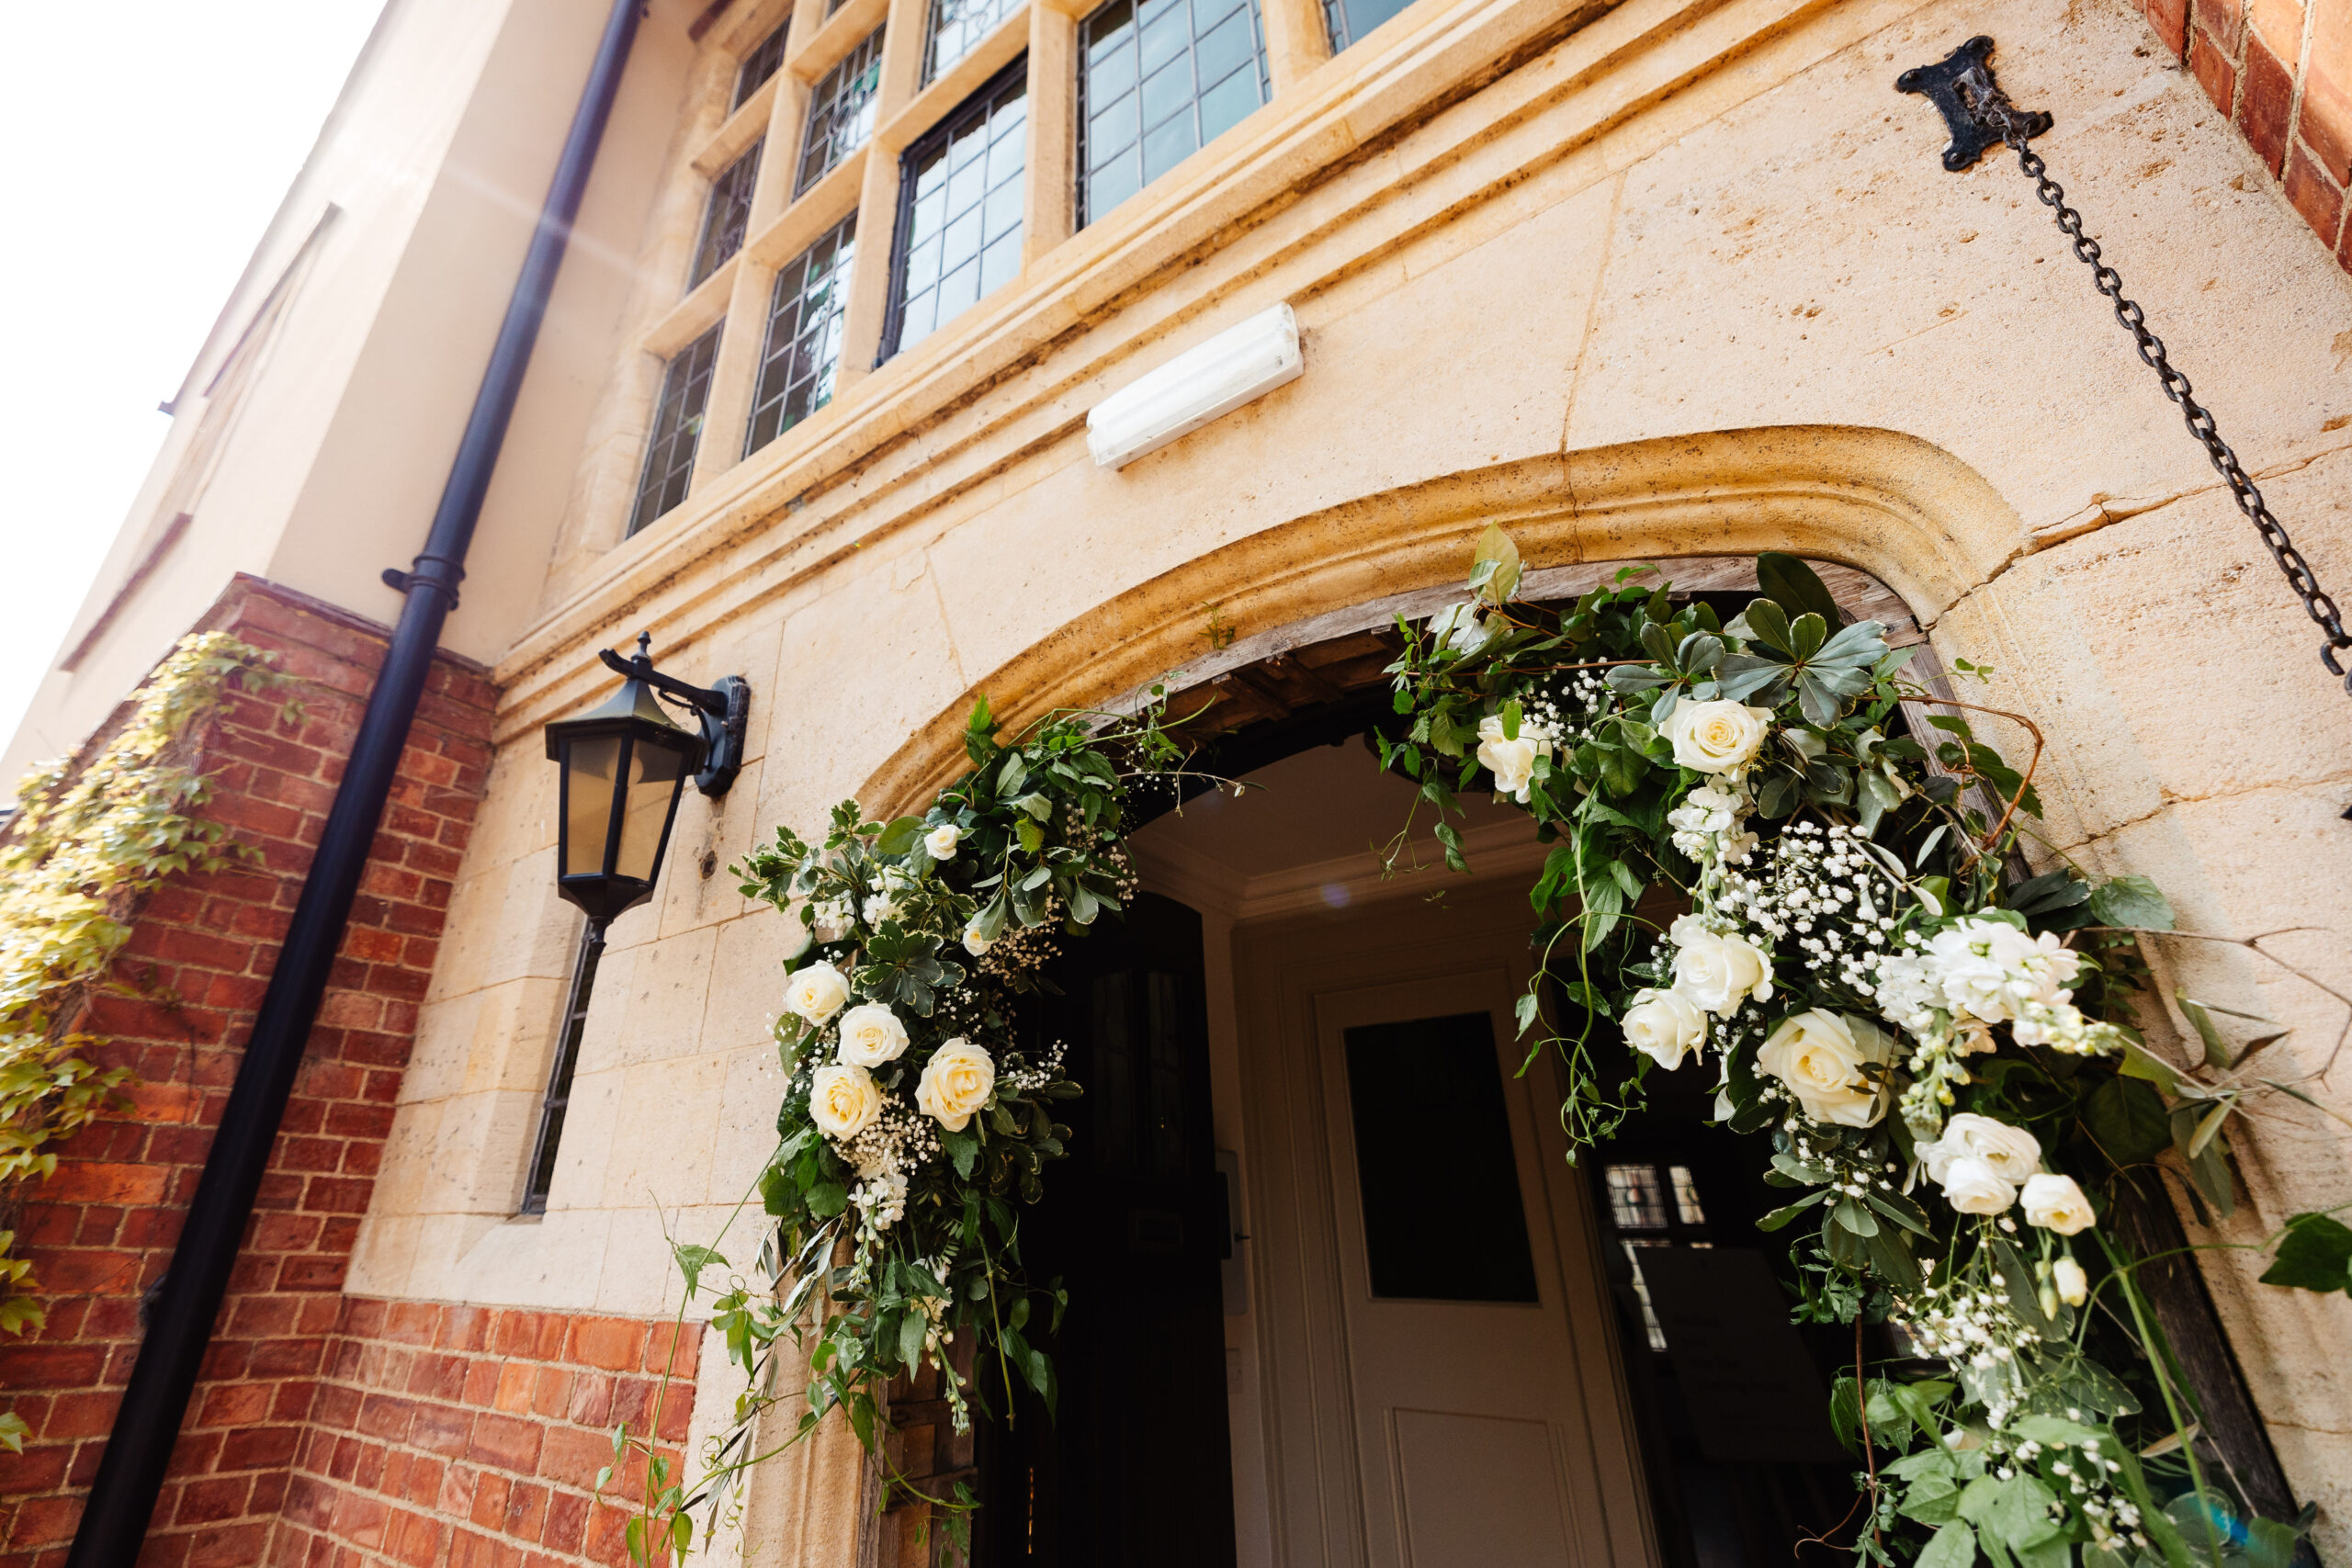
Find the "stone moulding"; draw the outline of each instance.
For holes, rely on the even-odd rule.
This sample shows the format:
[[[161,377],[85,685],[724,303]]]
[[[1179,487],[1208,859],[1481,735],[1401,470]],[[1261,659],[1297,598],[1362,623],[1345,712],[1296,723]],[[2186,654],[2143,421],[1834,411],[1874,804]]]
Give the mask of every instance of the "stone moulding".
[[[1007,723],[1021,724],[1055,706],[1107,704],[1196,658],[1202,651],[1202,605],[1214,603],[1243,635],[1261,634],[1351,605],[1462,581],[1473,532],[1491,521],[1508,527],[1532,567],[1783,550],[1856,567],[1893,588],[1927,631],[1951,604],[1989,579],[2018,551],[2022,520],[1983,477],[1942,449],[1899,433],[1842,427],[1776,427],[1664,438],[1476,469],[1328,508],[1235,542],[1133,588],[1054,630],[989,673],[913,735],[868,778],[858,797],[893,814],[937,792],[965,765],[960,734],[970,702],[985,690]]]

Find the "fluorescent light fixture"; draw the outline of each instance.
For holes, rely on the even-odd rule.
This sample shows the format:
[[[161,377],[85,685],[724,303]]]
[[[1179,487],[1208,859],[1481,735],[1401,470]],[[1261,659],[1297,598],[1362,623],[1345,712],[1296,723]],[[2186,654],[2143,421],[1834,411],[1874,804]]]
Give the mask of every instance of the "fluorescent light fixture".
[[[1088,414],[1088,446],[1097,466],[1116,469],[1298,378],[1303,370],[1297,323],[1286,302],[1251,317],[1148,372],[1097,404]]]

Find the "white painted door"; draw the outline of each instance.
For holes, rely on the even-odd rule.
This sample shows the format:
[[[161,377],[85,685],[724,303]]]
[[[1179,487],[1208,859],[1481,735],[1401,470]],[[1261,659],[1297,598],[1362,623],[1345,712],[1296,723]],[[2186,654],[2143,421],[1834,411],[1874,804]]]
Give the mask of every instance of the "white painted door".
[[[1312,1006],[1334,1213],[1365,1554],[1371,1568],[1598,1568],[1608,1560],[1607,1526],[1591,1517],[1596,1455],[1577,1367],[1563,1259],[1587,1251],[1555,1170],[1559,1152],[1545,1070],[1517,1077],[1512,975],[1499,965],[1436,977],[1318,991]]]

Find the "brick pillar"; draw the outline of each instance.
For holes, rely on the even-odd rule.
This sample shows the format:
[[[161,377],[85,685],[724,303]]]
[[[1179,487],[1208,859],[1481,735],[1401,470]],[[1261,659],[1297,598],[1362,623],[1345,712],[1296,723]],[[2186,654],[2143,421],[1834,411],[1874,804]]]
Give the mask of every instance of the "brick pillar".
[[[385,629],[262,581],[240,575],[200,624],[273,652],[300,684],[262,697],[236,694],[195,742],[215,795],[203,813],[262,855],[257,863],[211,875],[175,878],[145,899],[114,974],[141,993],[96,998],[81,1026],[106,1042],[95,1057],[137,1073],[130,1106],[62,1145],[56,1177],[27,1192],[20,1224],[47,1296],[48,1326],[0,1349],[0,1382],[32,1431],[22,1458],[0,1458],[0,1568],[62,1562],[139,1344],[140,1299],[165,1267],[388,641]],[[266,1554],[342,1307],[344,1275],[372,1190],[461,854],[487,775],[493,690],[479,668],[445,655],[435,666],[291,1100],[141,1560],[166,1568],[257,1563]]]

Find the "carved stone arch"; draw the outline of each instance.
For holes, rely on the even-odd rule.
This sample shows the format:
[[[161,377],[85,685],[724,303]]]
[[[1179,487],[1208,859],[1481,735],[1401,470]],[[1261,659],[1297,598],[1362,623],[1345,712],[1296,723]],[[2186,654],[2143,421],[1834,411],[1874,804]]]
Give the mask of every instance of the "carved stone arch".
[[[1532,573],[1630,561],[1747,556],[1771,549],[1851,567],[1882,585],[1921,631],[2016,555],[2025,533],[2018,514],[1981,475],[1942,449],[1896,432],[1831,426],[1784,426],[1669,437],[1471,469],[1308,513],[1197,557],[1095,607],[1001,666],[913,736],[868,781],[861,798],[894,812],[937,792],[963,764],[960,733],[971,700],[985,690],[1004,719],[1016,725],[1056,706],[1108,705],[1167,674],[1209,668],[1208,610],[1237,631],[1236,647],[1274,646],[1333,615],[1433,595],[1432,609],[1463,582],[1468,538],[1488,522],[1510,530]]]

